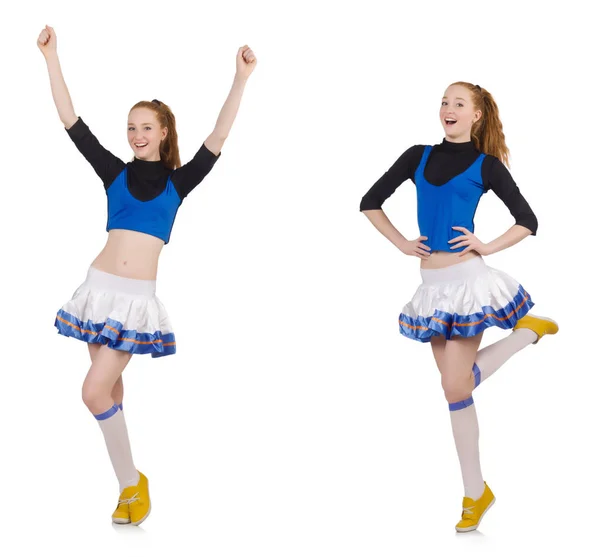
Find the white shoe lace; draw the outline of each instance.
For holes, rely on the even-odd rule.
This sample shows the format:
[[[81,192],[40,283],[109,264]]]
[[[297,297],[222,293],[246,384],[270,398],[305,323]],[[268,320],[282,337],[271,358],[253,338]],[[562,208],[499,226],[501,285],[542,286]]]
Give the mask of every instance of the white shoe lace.
[[[138,495],[139,495],[139,491],[138,493],[136,493],[131,497],[132,498],[119,500],[119,504],[128,504],[128,505],[139,500]]]
[[[472,506],[470,507],[463,507],[463,515],[466,514],[473,514],[473,509],[476,507]]]

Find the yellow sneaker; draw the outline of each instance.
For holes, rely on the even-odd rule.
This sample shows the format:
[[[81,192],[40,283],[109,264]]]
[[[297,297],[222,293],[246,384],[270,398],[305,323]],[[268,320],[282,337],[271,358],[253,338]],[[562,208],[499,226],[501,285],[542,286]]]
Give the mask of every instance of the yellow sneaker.
[[[130,524],[130,519],[128,503],[126,500],[119,499],[117,507],[112,515],[112,521],[117,524]]]
[[[463,508],[462,519],[457,523],[456,528],[457,532],[467,532],[477,529],[484,515],[495,502],[495,498],[492,492],[485,482],[484,483],[485,487],[483,495],[476,501],[467,497],[463,498]]]
[[[532,344],[536,344],[545,334],[555,334],[558,332],[559,328],[557,323],[551,319],[528,314],[517,321],[514,330],[525,328],[532,330],[538,335],[538,339]]]
[[[130,523],[133,525],[139,525],[147,518],[150,513],[151,508],[148,485],[148,478],[138,470],[140,478],[137,485],[128,487],[123,490],[119,499],[119,504],[113,516],[113,522],[116,514],[118,513],[118,517],[122,517],[124,512],[127,514],[128,522],[118,522],[121,523]]]

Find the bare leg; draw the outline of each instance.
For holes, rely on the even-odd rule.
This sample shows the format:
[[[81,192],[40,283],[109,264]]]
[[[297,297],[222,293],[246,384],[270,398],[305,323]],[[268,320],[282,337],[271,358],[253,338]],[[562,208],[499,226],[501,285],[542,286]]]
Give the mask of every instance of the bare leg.
[[[465,492],[465,496],[476,500],[480,498],[484,490],[484,484],[480,465],[478,439],[479,441],[479,432],[477,417],[471,394],[474,386],[472,369],[475,357],[482,338],[482,333],[474,337],[464,338],[458,337],[448,340],[438,337],[431,341],[434,356],[442,377],[442,383],[447,401],[449,402],[452,428],[460,464]]]
[[[131,354],[127,352],[112,349],[104,345],[99,349],[89,370],[83,385],[83,399],[86,405],[94,415],[99,414],[105,411],[112,406],[115,402],[112,397],[112,391],[118,380],[131,358]]]
[[[123,379],[121,374],[118,379],[113,388],[111,394],[113,400],[116,405],[122,405],[124,396],[124,388]],[[96,344],[88,343],[88,347],[92,364],[102,344]]]
[[[445,337],[441,336],[433,336],[430,342],[436,364],[441,374],[443,366],[444,358],[444,354],[446,343]]]
[[[130,353],[112,349],[104,345],[97,349],[93,348],[89,351],[92,358],[92,364],[83,385],[82,394],[85,404],[97,419],[104,436],[111,461],[119,482],[121,492],[127,487],[137,485],[140,477],[132,458],[130,444],[123,413],[118,407],[112,397],[114,388],[131,357]]]
[[[445,337],[441,336],[433,336],[430,342],[435,361],[439,371],[441,374],[444,364],[444,356],[446,345],[446,341]],[[474,373],[472,369],[470,377],[474,382]],[[480,351],[476,353],[479,355],[482,352]]]
[[[482,339],[483,333],[472,337],[454,337],[446,342],[444,352],[442,374],[442,384],[447,401],[451,404],[460,402],[470,397],[474,387],[473,380],[473,365]]]

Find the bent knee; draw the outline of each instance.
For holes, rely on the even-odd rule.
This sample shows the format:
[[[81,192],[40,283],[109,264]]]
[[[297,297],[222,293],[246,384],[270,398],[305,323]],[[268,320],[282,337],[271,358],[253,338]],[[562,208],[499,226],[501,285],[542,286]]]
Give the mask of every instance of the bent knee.
[[[94,414],[101,413],[107,409],[102,406],[106,406],[107,393],[97,385],[90,382],[85,382],[82,388],[82,399],[87,408]]]
[[[469,378],[446,378],[442,377],[442,385],[446,400],[450,403],[457,403],[469,398],[471,396],[473,389],[473,385]]]

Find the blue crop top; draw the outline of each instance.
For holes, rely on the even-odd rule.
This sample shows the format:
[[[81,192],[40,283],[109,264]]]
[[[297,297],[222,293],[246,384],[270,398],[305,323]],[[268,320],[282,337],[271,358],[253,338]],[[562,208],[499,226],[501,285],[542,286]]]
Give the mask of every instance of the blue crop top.
[[[161,161],[147,161],[135,158],[132,162],[125,163],[104,148],[80,117],[67,131],[72,140],[94,169],[103,182],[107,194],[108,214],[106,230],[119,229],[133,230],[154,236],[168,243],[177,212],[183,200],[210,171],[221,154],[215,155],[203,145],[190,162],[174,170],[166,168]]]
[[[145,233],[160,238],[167,244],[169,241],[172,228],[181,200],[170,177],[167,179],[166,186],[160,194],[151,200],[143,201],[136,198],[130,193],[127,182],[127,168],[125,168],[112,183],[107,190],[108,206],[108,217],[106,230],[119,229],[126,229]]]
[[[485,154],[480,154],[472,165],[464,171],[440,186],[429,183],[425,177],[424,172],[432,147],[426,146],[420,163],[415,173],[415,181],[417,193],[417,211],[420,234],[428,238],[424,243],[429,246],[432,251],[464,251],[465,246],[451,250],[452,245],[448,241],[464,234],[452,228],[454,226],[461,226],[474,233],[474,217],[477,206],[484,191],[481,175],[481,169]]]

